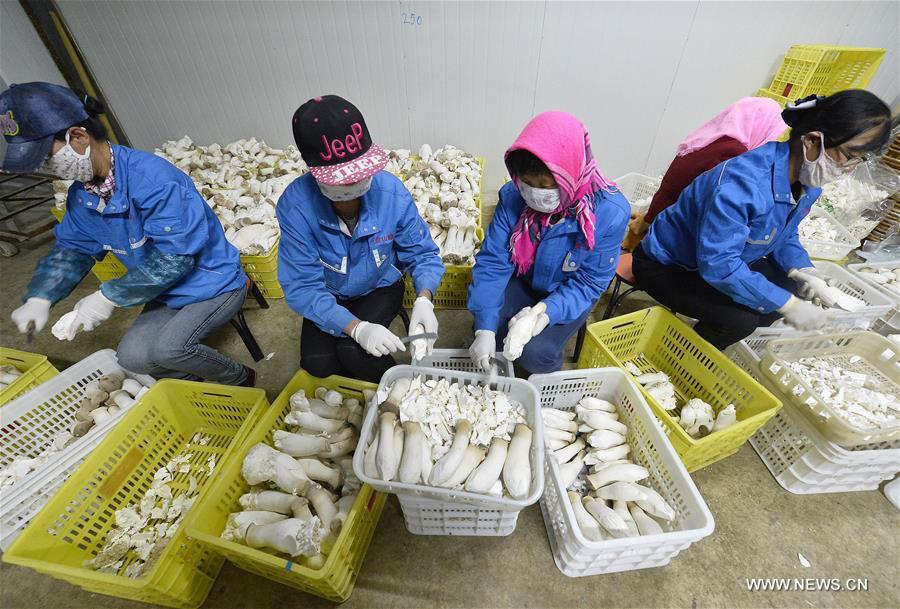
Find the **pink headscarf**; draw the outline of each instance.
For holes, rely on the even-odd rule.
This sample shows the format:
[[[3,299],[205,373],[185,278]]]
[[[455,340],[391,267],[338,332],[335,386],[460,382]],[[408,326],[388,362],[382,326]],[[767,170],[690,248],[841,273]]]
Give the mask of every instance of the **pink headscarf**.
[[[779,137],[788,127],[781,117],[782,108],[775,100],[767,98],[747,97],[739,100],[727,108],[715,117],[694,131],[679,145],[676,156],[681,157],[700,149],[721,138],[726,136],[737,140],[749,150],[754,149]]]
[[[557,182],[560,193],[560,206],[551,213],[540,213],[526,206],[513,230],[510,240],[511,257],[519,275],[525,274],[532,266],[543,228],[547,227],[551,217],[574,206],[577,220],[586,240],[588,249],[593,249],[595,228],[592,194],[599,189],[609,189],[616,184],[606,179],[598,170],[591,149],[589,136],[582,122],[569,113],[555,111],[539,114],[528,123],[514,143],[506,152],[505,159],[514,150],[525,150],[532,153],[546,165]],[[518,177],[510,170],[513,181],[518,189]],[[539,229],[532,234],[532,228],[536,223]]]

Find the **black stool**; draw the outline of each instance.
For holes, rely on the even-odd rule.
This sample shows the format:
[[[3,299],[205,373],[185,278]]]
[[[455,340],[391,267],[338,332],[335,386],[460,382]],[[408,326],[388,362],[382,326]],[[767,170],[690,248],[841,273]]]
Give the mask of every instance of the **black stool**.
[[[237,314],[230,320],[231,325],[235,328],[245,345],[254,361],[257,362],[264,358],[263,353],[257,341],[253,335],[246,320],[243,310],[239,310]],[[249,292],[257,302],[262,309],[268,309],[270,306],[259,289],[253,281],[248,278]]]

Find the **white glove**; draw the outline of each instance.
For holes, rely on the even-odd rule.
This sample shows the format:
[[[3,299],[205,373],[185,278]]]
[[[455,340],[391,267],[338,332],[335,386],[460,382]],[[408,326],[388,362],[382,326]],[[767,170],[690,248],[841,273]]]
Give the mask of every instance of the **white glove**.
[[[546,304],[542,301],[532,307],[525,307],[510,320],[508,326],[509,330],[504,341],[504,349],[503,353],[507,360],[512,361],[520,357],[525,346],[533,337],[538,335],[549,323],[549,318],[546,313]]]
[[[23,304],[12,312],[11,319],[21,333],[26,333],[30,322],[34,322],[34,331],[39,332],[46,324],[48,320],[51,302],[43,298],[31,297]]]
[[[784,319],[788,324],[801,331],[817,330],[823,327],[829,320],[830,316],[827,311],[812,303],[798,298],[791,295],[789,299],[778,311],[783,315]]]
[[[387,328],[382,325],[365,321],[360,321],[353,329],[351,333],[351,338],[357,342],[368,353],[373,356],[380,357],[398,351],[405,351],[405,346],[398,337]]]
[[[91,331],[95,328],[102,322],[109,318],[116,307],[116,305],[106,298],[99,289],[97,291],[79,300],[74,309],[75,319],[70,325],[67,340],[73,340],[78,331]]]
[[[468,350],[471,360],[487,373],[491,373],[491,357],[496,353],[496,341],[495,332],[484,329],[480,329],[475,332],[475,338]]]
[[[834,306],[834,300],[832,290],[824,279],[814,267],[810,267],[802,269],[791,269],[788,273],[788,277],[794,280],[798,285],[798,292],[801,297],[818,305],[823,304],[829,307]]]
[[[429,298],[420,295],[415,301],[412,309],[408,331],[409,336],[425,333],[438,333],[438,322],[434,312],[434,306],[432,302]],[[421,356],[431,355],[433,351],[433,347],[436,339],[419,339],[412,342],[413,359],[421,359]]]

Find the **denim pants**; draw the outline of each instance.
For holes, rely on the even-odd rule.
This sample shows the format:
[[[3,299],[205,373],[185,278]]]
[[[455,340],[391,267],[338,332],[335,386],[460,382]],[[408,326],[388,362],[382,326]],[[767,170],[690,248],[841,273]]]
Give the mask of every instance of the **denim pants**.
[[[245,286],[239,289],[223,293],[209,300],[191,304],[179,309],[172,309],[157,301],[148,302],[134,323],[121,340],[117,349],[117,356],[121,365],[129,370],[159,378],[170,378],[190,380],[203,379],[211,382],[234,385],[245,382],[247,373],[245,367],[208,346],[202,345],[201,341],[230,320],[242,308],[247,290]]]
[[[526,344],[520,357],[515,362],[530,373],[537,374],[554,372],[561,369],[563,362],[563,351],[567,342],[578,330],[593,309],[592,305],[577,319],[566,324],[551,324]],[[533,291],[521,278],[513,276],[506,287],[503,306],[500,313],[500,319],[496,337],[498,351],[503,351],[503,341],[508,332],[508,321],[524,307],[534,305],[548,295]]]

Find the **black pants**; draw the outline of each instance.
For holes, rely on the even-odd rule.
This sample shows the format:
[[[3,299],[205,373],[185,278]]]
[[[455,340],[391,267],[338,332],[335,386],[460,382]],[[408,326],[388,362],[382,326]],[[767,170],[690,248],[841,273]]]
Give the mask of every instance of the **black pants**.
[[[721,350],[751,334],[758,327],[769,326],[782,316],[778,313],[760,313],[737,302],[705,281],[697,271],[691,271],[675,265],[664,265],[648,257],[640,245],[634,250],[632,269],[639,287],[656,300],[674,312],[699,320],[694,329],[702,338]],[[751,264],[751,269],[764,275],[768,280],[792,293],[796,293],[797,285],[785,272],[766,257]]]
[[[308,319],[304,319],[301,334],[301,367],[315,377],[324,377],[335,374],[377,383],[385,372],[396,363],[390,355],[377,357],[370,355],[350,337],[345,335],[334,336],[322,330]],[[400,310],[404,293],[404,282],[401,280],[392,285],[377,289],[361,297],[348,300],[337,299],[337,303],[346,308],[359,319],[382,325],[388,327]]]

